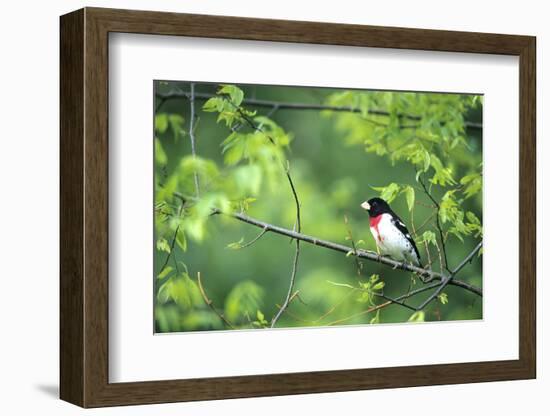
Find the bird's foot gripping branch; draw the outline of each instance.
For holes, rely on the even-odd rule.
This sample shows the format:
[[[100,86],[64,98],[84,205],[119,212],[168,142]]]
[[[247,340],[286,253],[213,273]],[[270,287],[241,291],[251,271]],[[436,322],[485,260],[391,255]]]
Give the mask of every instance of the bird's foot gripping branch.
[[[382,294],[375,294],[386,299],[390,303],[399,304],[415,311],[422,311],[428,304],[439,296],[447,285],[459,287],[481,297],[482,295],[482,289],[454,277],[469,263],[482,247],[482,241],[479,242],[463,260],[451,273],[447,274],[419,267],[406,262],[399,262],[387,257],[382,256],[377,253],[360,249],[356,249],[337,243],[321,239],[292,230],[270,224],[241,213],[225,213],[218,209],[213,209],[213,215],[228,215],[235,219],[240,221],[262,229],[261,235],[270,232],[291,238],[295,240],[300,241],[349,255],[386,265],[392,268],[406,271],[414,273],[422,277],[427,278],[426,281],[435,282],[420,289],[409,293],[398,298],[390,298]],[[402,301],[423,292],[435,288],[435,291],[423,302],[418,307],[414,307],[404,304]]]

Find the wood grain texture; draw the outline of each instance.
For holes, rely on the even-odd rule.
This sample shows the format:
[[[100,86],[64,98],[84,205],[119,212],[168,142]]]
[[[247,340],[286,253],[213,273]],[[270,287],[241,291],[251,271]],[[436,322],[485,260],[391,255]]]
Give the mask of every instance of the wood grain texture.
[[[60,56],[60,149],[60,329],[60,398],[79,405],[84,405],[83,379],[85,368],[82,353],[84,342],[84,321],[83,306],[84,302],[83,271],[84,240],[83,217],[84,213],[82,208],[84,192],[83,181],[83,164],[84,100],[83,96],[84,88],[83,70],[84,66],[84,12],[80,10],[60,20]]]
[[[520,358],[532,378],[536,378],[536,41],[534,37],[523,50],[520,55],[520,98],[519,109],[520,117],[519,138],[520,166],[519,207],[520,219],[519,228],[520,232],[519,285],[519,295],[520,315],[519,320]]]
[[[536,373],[535,296],[536,203],[535,186],[535,43],[534,37],[350,25],[105,9],[87,8],[61,17],[61,306],[61,398],[84,407],[91,407],[340,391],[534,378]],[[519,297],[520,305],[520,340],[518,360],[351,370],[127,383],[108,383],[108,67],[108,32],[117,32],[354,46],[515,55],[520,56],[520,243]]]

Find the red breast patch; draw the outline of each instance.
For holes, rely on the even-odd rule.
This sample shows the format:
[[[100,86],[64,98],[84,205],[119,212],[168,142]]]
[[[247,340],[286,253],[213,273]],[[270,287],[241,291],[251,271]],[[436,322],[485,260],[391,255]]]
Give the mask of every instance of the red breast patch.
[[[372,217],[369,219],[370,225],[370,227],[376,231],[377,238],[380,242],[382,241],[382,237],[380,235],[378,228],[378,226],[381,220],[383,215],[379,215],[376,217]]]

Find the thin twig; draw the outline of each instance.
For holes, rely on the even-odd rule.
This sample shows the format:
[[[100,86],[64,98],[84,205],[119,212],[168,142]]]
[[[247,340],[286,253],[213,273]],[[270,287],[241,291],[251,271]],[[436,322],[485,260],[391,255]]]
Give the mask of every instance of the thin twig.
[[[177,236],[179,229],[179,223],[175,230],[171,243],[170,247],[170,251],[167,255],[163,264],[158,274],[162,273],[166,267],[168,263],[172,253],[173,252]]]
[[[177,239],[178,231],[179,233],[180,224],[178,224],[174,232],[171,243],[170,248],[170,250],[166,257],[164,262],[159,272],[159,275],[165,269],[174,251],[175,243]],[[180,217],[186,200],[182,199],[179,207],[177,216]]]
[[[195,113],[195,92],[194,87],[195,87],[194,83],[190,83],[190,93],[188,97],[190,105],[190,111],[189,134],[191,146],[191,150],[193,158],[196,158],[196,142],[194,133]],[[194,178],[196,196],[200,198],[199,179],[198,174],[196,170],[193,172]]]
[[[373,296],[380,297],[385,300],[391,303],[399,305],[407,309],[414,311],[416,311],[416,307],[409,305],[397,298],[393,298],[386,295],[382,293],[370,292]],[[409,289],[406,294],[411,293]]]
[[[344,215],[344,221],[346,226],[348,237],[352,245],[355,260],[357,268],[357,273],[358,277],[360,277],[362,273],[363,265],[358,256],[357,255],[357,247],[351,230],[349,226],[349,221],[346,215]]]
[[[302,301],[299,295],[300,290],[296,290],[292,295],[289,300],[289,303],[292,303],[295,298],[299,300],[303,303],[303,299]],[[275,305],[277,308],[281,308],[281,305],[280,305],[276,303]]]
[[[418,227],[416,229],[413,233],[414,236],[417,237],[419,232],[428,224],[430,223],[430,222],[437,213],[438,212],[434,210],[434,212],[426,218],[426,220]]]
[[[288,307],[291,301],[292,293],[295,281],[297,270],[298,262],[300,251],[300,240],[296,239],[296,248],[293,262],[291,275],[290,279],[289,288],[287,295],[283,304],[279,309],[275,316],[273,318],[271,322],[271,328],[274,328],[277,322]]]
[[[440,220],[440,205],[436,199],[432,196],[424,182],[419,175],[418,179],[425,193],[434,204],[437,210],[436,223],[436,228],[438,229],[440,237],[443,254],[444,260],[445,262],[444,267],[449,273],[450,271],[448,264],[448,260],[444,235]]]
[[[207,306],[209,306],[212,311],[231,329],[235,329],[235,327],[229,322],[225,316],[214,307],[213,302],[213,301],[209,299],[205,291],[201,281],[201,275],[199,271],[197,274],[197,279],[199,290],[203,299]]]
[[[327,324],[329,326],[335,325],[341,323],[359,316],[367,314],[381,309],[389,306],[396,303],[392,301],[388,301],[381,304],[372,307],[364,311],[351,315],[351,316],[334,321]],[[439,283],[434,283],[434,284],[417,289],[401,296],[395,299],[398,301],[402,301],[418,294],[429,290],[438,286],[439,286]]]
[[[240,249],[248,247],[255,243],[257,241],[270,230],[266,229],[265,227],[257,236],[250,241],[238,247]]]

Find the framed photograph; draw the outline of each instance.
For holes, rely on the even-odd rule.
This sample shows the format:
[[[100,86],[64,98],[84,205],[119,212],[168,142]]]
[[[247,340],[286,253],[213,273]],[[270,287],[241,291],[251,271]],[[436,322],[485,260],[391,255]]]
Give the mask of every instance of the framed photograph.
[[[85,407],[92,407],[523,379],[536,377],[535,288],[536,217],[535,138],[535,37],[91,8],[84,8],[61,17],[61,334],[61,399]]]

